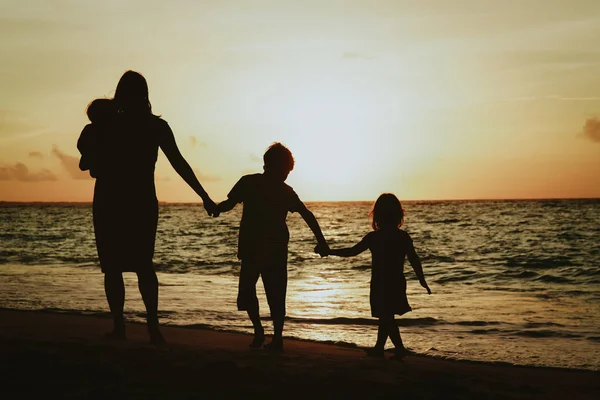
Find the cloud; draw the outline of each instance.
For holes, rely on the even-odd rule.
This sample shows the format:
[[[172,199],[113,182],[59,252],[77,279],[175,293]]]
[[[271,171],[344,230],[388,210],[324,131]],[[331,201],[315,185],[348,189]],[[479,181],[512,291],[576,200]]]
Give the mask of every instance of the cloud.
[[[591,141],[600,143],[600,119],[596,118],[587,119],[583,128],[583,133],[584,137]]]
[[[193,171],[196,176],[201,183],[204,182],[216,182],[221,180],[220,176],[210,174],[206,174],[199,172],[199,170],[194,168]]]
[[[60,160],[61,164],[71,177],[73,179],[82,180],[87,179],[91,179],[88,173],[80,170],[79,167],[79,160],[77,157],[71,156],[63,152],[55,145],[53,145],[52,154]]]
[[[355,59],[370,60],[374,58],[372,57],[366,56],[355,52],[344,52],[341,58],[344,59]]]
[[[37,151],[32,151],[28,153],[28,156],[32,158],[37,158],[42,159],[44,157],[42,153]]]
[[[18,162],[13,165],[4,165],[0,166],[0,180],[11,180],[27,182],[52,181],[56,181],[57,178],[53,172],[47,169],[43,169],[38,172],[32,173],[26,165],[20,162]]]
[[[192,148],[199,147],[207,147],[207,145],[205,142],[201,141],[199,141],[196,137],[192,136],[190,136],[189,139],[190,144]]]

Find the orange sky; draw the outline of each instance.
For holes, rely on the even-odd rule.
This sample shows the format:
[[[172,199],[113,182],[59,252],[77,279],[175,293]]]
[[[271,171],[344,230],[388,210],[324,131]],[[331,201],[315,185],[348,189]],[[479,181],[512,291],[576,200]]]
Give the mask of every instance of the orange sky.
[[[182,152],[216,202],[223,199],[242,174],[262,171],[262,153],[273,140],[288,144],[298,162],[288,180],[303,200],[372,200],[384,191],[396,193],[401,199],[600,197],[600,120],[600,68],[600,2],[596,1],[415,1],[107,1],[33,1],[0,3],[0,186],[0,201],[91,201],[94,181],[77,170],[76,140],[86,122],[85,107],[95,97],[112,96],[119,77],[127,68],[139,71],[148,79],[153,110],[170,123]],[[156,174],[160,201],[197,201],[196,197],[160,154]]]

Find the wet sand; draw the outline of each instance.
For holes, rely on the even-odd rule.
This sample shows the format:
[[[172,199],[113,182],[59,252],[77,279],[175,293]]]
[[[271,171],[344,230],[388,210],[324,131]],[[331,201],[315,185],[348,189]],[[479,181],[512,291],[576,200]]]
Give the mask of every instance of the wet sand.
[[[48,398],[187,398],[213,396],[256,398],[290,398],[389,397],[413,399],[492,398],[505,399],[595,399],[600,398],[600,372],[446,360],[420,355],[411,355],[401,360],[367,358],[362,349],[286,339],[284,354],[272,354],[264,350],[251,350],[247,347],[252,337],[242,334],[176,327],[162,327],[169,344],[163,348],[149,345],[144,324],[127,324],[127,342],[104,341],[103,335],[110,330],[111,320],[107,318],[55,313],[0,310],[0,346],[2,357],[0,396],[7,399],[41,396]]]

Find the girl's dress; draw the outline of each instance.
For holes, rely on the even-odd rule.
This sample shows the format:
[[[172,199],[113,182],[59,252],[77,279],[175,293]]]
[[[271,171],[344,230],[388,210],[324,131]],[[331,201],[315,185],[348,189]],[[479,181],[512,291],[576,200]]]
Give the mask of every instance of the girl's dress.
[[[372,255],[372,270],[370,286],[370,303],[372,316],[377,318],[392,315],[401,315],[412,310],[408,302],[406,291],[406,280],[403,272],[404,268],[404,261],[409,251],[413,246],[412,240],[408,233],[399,229],[387,229],[370,232],[362,239],[370,250]]]

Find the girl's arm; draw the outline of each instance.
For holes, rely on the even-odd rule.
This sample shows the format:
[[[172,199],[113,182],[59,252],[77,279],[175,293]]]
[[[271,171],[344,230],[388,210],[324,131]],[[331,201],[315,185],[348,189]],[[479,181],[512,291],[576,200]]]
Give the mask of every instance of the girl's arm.
[[[421,262],[419,256],[418,256],[414,247],[412,241],[410,241],[410,245],[408,250],[407,257],[420,282],[421,286],[427,290],[428,294],[431,294],[431,291],[425,279],[423,271]]]
[[[160,131],[160,146],[172,166],[175,170],[194,191],[202,198],[206,211],[211,215],[216,212],[216,205],[212,200],[199,182],[192,169],[180,152],[176,143],[173,132],[167,123],[163,121],[164,126]]]
[[[355,256],[365,251],[369,248],[368,241],[367,239],[368,235],[358,243],[352,247],[339,249],[331,249],[329,254],[341,257],[350,257]]]

